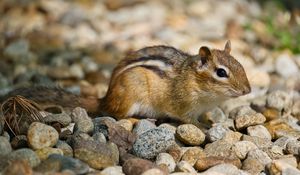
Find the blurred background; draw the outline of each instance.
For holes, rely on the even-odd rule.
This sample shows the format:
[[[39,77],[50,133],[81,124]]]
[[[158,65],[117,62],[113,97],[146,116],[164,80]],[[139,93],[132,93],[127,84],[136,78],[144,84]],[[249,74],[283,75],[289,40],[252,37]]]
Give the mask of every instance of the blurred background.
[[[230,39],[232,43],[232,55],[242,63],[245,67],[252,86],[254,95],[264,94],[268,91],[276,89],[290,89],[300,91],[300,4],[299,0],[283,0],[265,1],[243,0],[104,0],[74,0],[70,1],[54,0],[0,0],[0,95],[3,95],[15,87],[39,84],[50,86],[61,86],[75,93],[86,95],[102,96],[105,94],[112,70],[118,61],[130,51],[153,45],[169,45],[193,54],[197,53],[199,48],[204,45],[213,48],[223,49],[225,42]]]

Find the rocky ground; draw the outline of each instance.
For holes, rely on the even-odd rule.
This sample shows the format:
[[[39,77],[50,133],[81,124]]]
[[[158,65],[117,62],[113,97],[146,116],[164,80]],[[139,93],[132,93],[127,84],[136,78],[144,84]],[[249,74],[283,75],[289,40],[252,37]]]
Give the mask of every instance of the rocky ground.
[[[300,32],[299,21],[290,19],[292,12],[278,8],[276,4],[259,4],[255,1],[236,0],[218,1],[175,0],[169,1],[119,0],[84,0],[66,1],[54,0],[28,1],[2,0],[0,6],[0,97],[14,88],[33,85],[60,86],[76,94],[89,95],[100,97],[105,94],[113,66],[129,51],[139,49],[147,46],[161,44],[170,45],[195,54],[202,45],[217,48],[223,48],[226,40],[230,39],[232,43],[232,54],[244,66],[252,88],[251,94],[228,101],[202,116],[202,122],[210,126],[205,133],[192,124],[168,123],[156,124],[151,120],[125,119],[117,121],[109,116],[91,119],[84,109],[78,107],[69,112],[57,106],[52,107],[46,111],[33,111],[34,104],[21,97],[17,97],[17,102],[27,103],[25,107],[17,103],[25,112],[21,114],[16,110],[12,112],[6,110],[0,115],[2,119],[8,114],[16,114],[22,122],[13,125],[14,134],[3,120],[0,126],[0,174],[59,174],[144,175],[158,175],[171,174],[175,175],[200,174],[300,174],[300,128],[299,124],[300,114]],[[11,109],[11,101],[1,109]],[[35,120],[26,120],[27,116],[36,116]],[[43,122],[38,122],[41,117]]]

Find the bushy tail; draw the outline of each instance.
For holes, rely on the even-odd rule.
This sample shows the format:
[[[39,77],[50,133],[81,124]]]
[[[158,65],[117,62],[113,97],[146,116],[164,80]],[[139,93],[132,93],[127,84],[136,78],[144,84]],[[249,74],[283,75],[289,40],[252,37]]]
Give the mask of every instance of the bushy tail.
[[[9,99],[8,98],[13,96],[20,95],[24,97],[33,101],[42,106],[54,105],[58,105],[63,107],[66,108],[71,108],[71,109],[79,106],[85,108],[90,114],[97,115],[97,113],[101,113],[99,112],[100,106],[100,101],[102,100],[95,98],[97,97],[82,97],[78,95],[74,94],[63,89],[58,87],[36,86],[32,86],[34,87],[24,87],[13,90],[3,97],[2,96],[1,100]]]

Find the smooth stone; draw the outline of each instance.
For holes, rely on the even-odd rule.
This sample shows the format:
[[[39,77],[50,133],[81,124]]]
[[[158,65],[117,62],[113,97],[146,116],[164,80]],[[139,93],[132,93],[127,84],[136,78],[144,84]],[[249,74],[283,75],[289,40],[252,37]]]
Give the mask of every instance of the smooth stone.
[[[74,127],[74,131],[77,132],[92,133],[94,130],[94,125],[92,120],[88,115],[85,109],[79,107],[75,107],[77,108],[73,109],[71,116],[72,120],[75,124]]]
[[[294,140],[291,140],[287,142],[285,151],[290,154],[297,155],[299,155],[300,153],[300,141],[296,140],[292,139]]]
[[[205,145],[204,152],[208,157],[213,156],[220,157],[235,158],[237,157],[235,153],[231,148],[232,148],[232,144],[226,141],[222,140],[218,140],[218,141],[213,142]]]
[[[35,151],[35,152],[41,161],[45,160],[46,159],[52,154],[58,154],[63,155],[63,151],[57,148],[46,147],[41,149]]]
[[[28,130],[27,135],[28,142],[30,147],[36,150],[37,149],[41,149],[47,147],[51,147],[55,145],[57,143],[59,136],[58,132],[52,127],[48,125],[41,123],[37,122],[33,122],[30,126]]]
[[[217,107],[205,113],[204,118],[206,119],[204,119],[206,123],[210,124],[221,123],[225,122],[227,119],[227,117],[222,110],[218,107]]]
[[[251,126],[247,127],[247,133],[248,135],[262,138],[266,139],[271,140],[272,138],[269,132],[266,127],[265,127],[262,125],[254,125],[256,126]]]
[[[12,152],[12,148],[11,145],[7,139],[8,138],[6,138],[2,136],[0,136],[0,156],[4,156],[7,155]]]
[[[257,146],[253,143],[249,141],[239,141],[234,144],[232,148],[235,153],[236,154],[238,158],[242,160],[246,158],[248,152],[251,150],[257,149]]]
[[[295,167],[294,167],[289,164],[284,162],[285,161],[279,160],[275,160],[271,162],[267,167],[268,171],[270,174],[271,175],[281,174],[286,175],[300,175],[300,170],[299,170]]]
[[[140,135],[139,136],[136,140],[133,146],[133,151],[135,155],[142,158],[151,159],[157,156],[159,153],[164,152],[172,145],[176,142],[175,141],[174,134],[169,129],[163,128],[161,128],[157,127],[159,128],[154,128],[147,131]]]
[[[97,133],[93,133],[95,134],[91,137],[96,141],[102,143],[107,143],[106,137],[105,137],[103,133],[99,132],[95,132]]]
[[[21,149],[16,150],[12,152],[8,155],[8,157],[9,161],[22,160],[23,160],[29,163],[30,166],[33,167],[37,166],[40,162],[40,160],[36,153],[32,150],[27,148],[23,148]]]
[[[247,175],[249,174],[239,169],[235,166],[231,164],[219,164],[215,166],[214,166],[203,172],[202,173],[198,173],[198,175],[221,175],[219,174],[226,175]]]
[[[101,171],[101,175],[125,175],[122,170],[122,167],[120,166],[111,166],[113,167],[108,167]]]
[[[143,120],[139,120],[135,125],[134,130],[133,128],[133,133],[138,134],[136,135],[140,135],[147,131],[156,127],[156,125],[152,122],[146,119],[141,119]]]
[[[145,172],[150,169],[155,168],[161,169],[158,166],[152,162],[148,160],[137,158],[132,158],[128,160],[123,164],[122,169],[125,174],[132,175],[139,175]]]
[[[68,156],[73,157],[73,150],[71,146],[67,143],[64,141],[58,140],[57,145],[56,143],[55,147],[60,149],[61,150],[62,150],[64,156]]]
[[[205,135],[199,128],[194,125],[190,124],[184,124],[179,126],[178,125],[176,132],[176,136],[179,140],[188,145],[197,146],[203,143],[205,139]]]
[[[73,142],[74,157],[79,159],[86,163],[91,167],[97,169],[102,169],[110,166],[114,166],[118,164],[119,160],[119,151],[117,146],[113,143],[107,143],[107,144],[94,141],[95,140],[85,139],[74,139]]]
[[[50,114],[44,117],[43,120],[46,123],[55,123],[53,122],[57,123],[56,122],[61,124],[64,127],[68,126],[72,121],[71,117],[67,114],[64,112],[57,114]]]
[[[175,170],[176,164],[173,158],[170,154],[166,153],[159,153],[157,157],[156,156],[156,160],[155,162],[157,166],[158,164],[158,166],[162,164],[166,165],[170,174],[172,172]]]
[[[167,175],[167,173],[166,173],[161,170],[157,168],[153,168],[151,169],[150,169],[142,173],[142,175]]]
[[[88,173],[89,169],[90,169],[88,165],[85,163],[77,159],[72,158],[74,157],[65,156],[58,154],[52,154],[50,156],[34,169],[36,171],[42,173],[53,172],[62,172],[68,170],[73,172],[76,174],[84,174]]]
[[[230,159],[232,158],[221,157],[217,157],[213,156],[211,157],[202,157],[198,159],[194,166],[195,169],[199,171],[203,171],[208,169],[216,165],[221,164],[231,164],[237,167],[237,168],[241,168],[242,165],[240,160],[238,158]]]

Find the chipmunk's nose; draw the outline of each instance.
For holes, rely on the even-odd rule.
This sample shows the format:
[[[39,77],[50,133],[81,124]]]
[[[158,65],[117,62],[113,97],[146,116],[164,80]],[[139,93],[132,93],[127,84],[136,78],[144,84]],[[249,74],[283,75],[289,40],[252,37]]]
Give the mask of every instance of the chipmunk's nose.
[[[242,92],[243,92],[243,95],[249,94],[251,91],[251,87],[250,86],[246,86]]]

